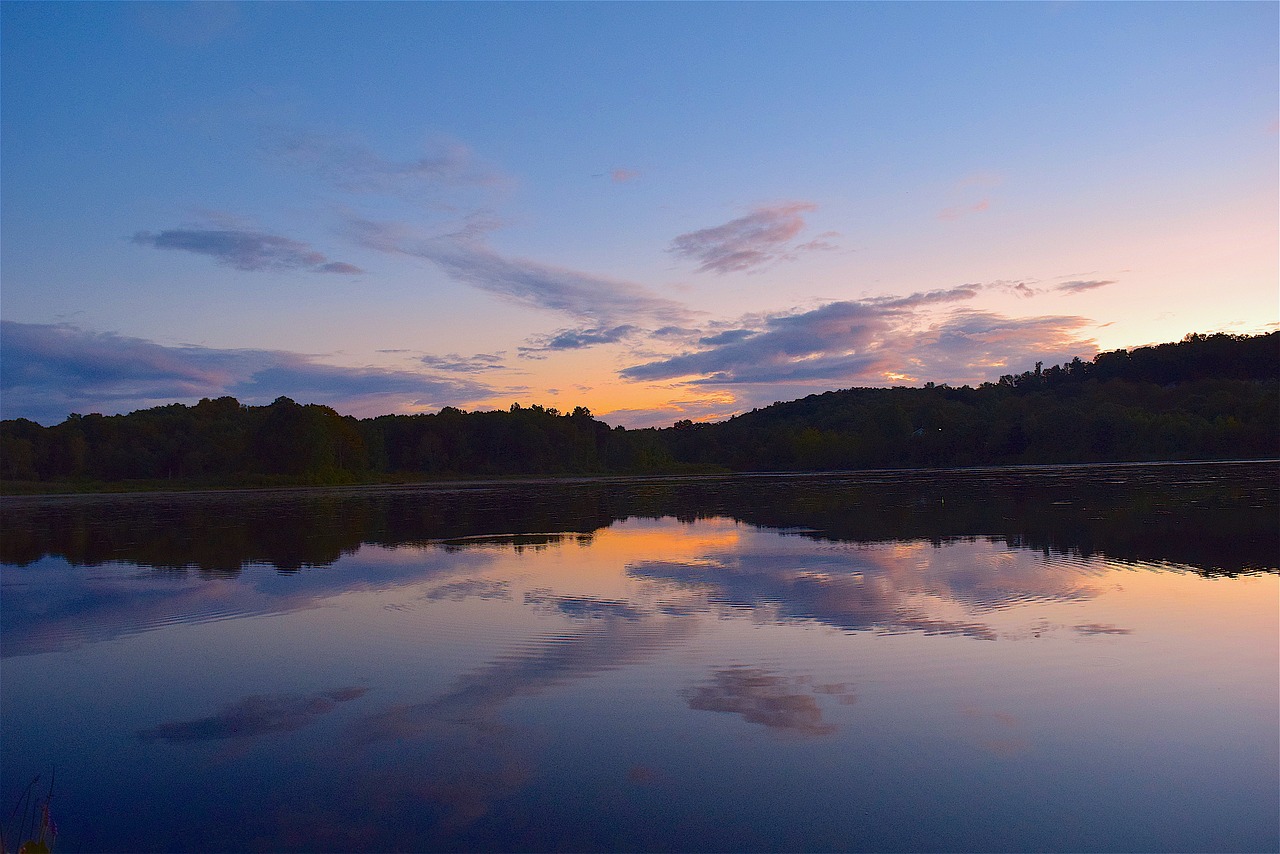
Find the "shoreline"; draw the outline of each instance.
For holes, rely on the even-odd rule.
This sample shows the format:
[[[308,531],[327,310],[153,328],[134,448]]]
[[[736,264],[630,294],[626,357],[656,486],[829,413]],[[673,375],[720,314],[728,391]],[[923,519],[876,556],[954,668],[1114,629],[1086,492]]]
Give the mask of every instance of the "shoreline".
[[[216,487],[204,486],[161,488],[127,488],[92,491],[55,491],[5,492],[0,486],[0,505],[30,501],[56,500],[176,497],[249,496],[312,492],[351,493],[470,490],[501,487],[699,480],[807,477],[819,478],[900,475],[907,473],[958,473],[1059,471],[1077,469],[1103,469],[1211,465],[1280,464],[1280,458],[1244,459],[1213,459],[1061,463],[1028,463],[1015,465],[932,468],[890,468],[792,471],[712,472],[687,473],[512,476],[339,484],[294,484]]]

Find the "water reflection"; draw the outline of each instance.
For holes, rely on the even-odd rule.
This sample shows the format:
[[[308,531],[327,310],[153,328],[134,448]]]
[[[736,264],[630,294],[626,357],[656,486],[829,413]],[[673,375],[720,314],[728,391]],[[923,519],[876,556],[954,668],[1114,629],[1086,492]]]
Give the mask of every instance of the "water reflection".
[[[368,688],[358,686],[319,693],[311,696],[270,696],[254,695],[227,706],[213,715],[193,720],[165,722],[139,732],[139,738],[146,740],[160,740],[171,743],[228,739],[251,738],[268,733],[293,731],[312,723],[315,717],[334,710],[337,704],[362,697]]]
[[[1222,574],[1276,567],[1280,533],[1274,523],[1280,462],[1067,467],[607,481],[253,493],[3,499],[5,535],[0,544],[0,562],[23,566],[53,555],[83,567],[118,561],[159,568],[194,569],[206,575],[234,575],[249,565],[268,564],[283,572],[329,565],[367,543],[393,547],[439,543],[462,549],[489,546],[538,548],[570,539],[589,544],[592,533],[624,519],[673,517],[684,522],[720,517],[836,542],[941,541],[977,536],[998,538],[1012,547],[1087,558],[1097,555],[1138,562],[1168,562]]]
[[[1276,569],[1280,546],[1275,479],[1280,469],[1275,463],[1156,466],[880,475],[605,482],[438,489],[18,500],[5,504],[6,528],[0,549],[10,568],[4,575],[5,607],[0,612],[4,657],[61,649],[171,625],[302,610],[350,589],[397,588],[439,575],[441,585],[422,594],[426,599],[506,599],[512,595],[509,580],[477,578],[505,552],[567,547],[593,548],[595,534],[631,517],[730,518],[786,534],[757,550],[743,551],[733,538],[722,543],[672,559],[674,537],[649,543],[660,557],[627,554],[627,575],[657,585],[662,601],[648,604],[554,593],[542,588],[523,591],[524,605],[571,616],[639,619],[651,612],[675,616],[717,608],[750,609],[775,620],[808,620],[844,630],[949,634],[990,641],[998,636],[983,613],[1037,601],[1065,601],[1095,596],[1090,558],[1096,554],[1183,567],[1208,575]],[[372,555],[387,548],[357,573],[321,571],[344,556]],[[237,580],[246,567],[274,566],[278,576],[250,573],[245,584]],[[95,571],[67,574],[51,556]],[[1018,560],[1029,550],[1054,560]]]
[[[1280,741],[1275,735],[1276,673],[1276,628],[1275,465],[1105,468],[1098,471],[643,481],[555,486],[104,500],[6,504],[6,523],[31,522],[0,577],[5,769],[75,768],[64,797],[66,850],[824,850],[1259,849],[1275,839]],[[1124,531],[1124,524],[1150,524],[1166,538]]]
[[[684,691],[690,709],[736,714],[746,721],[777,731],[809,736],[830,734],[836,732],[837,726],[825,720],[817,698],[832,695],[842,704],[849,705],[856,701],[856,695],[846,683],[814,684],[811,677],[789,676],[755,667],[739,665],[715,670],[710,679]]]

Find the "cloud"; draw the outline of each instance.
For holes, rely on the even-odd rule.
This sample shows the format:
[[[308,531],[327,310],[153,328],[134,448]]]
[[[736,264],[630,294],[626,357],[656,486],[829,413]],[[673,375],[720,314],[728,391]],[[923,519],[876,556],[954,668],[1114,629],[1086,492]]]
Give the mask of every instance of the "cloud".
[[[1071,280],[1055,286],[1055,290],[1069,294],[1073,294],[1108,286],[1116,283],[1116,280]]]
[[[481,373],[503,369],[503,357],[498,354],[478,354],[468,357],[464,357],[457,354],[449,354],[445,356],[428,355],[420,357],[419,361],[432,369],[454,373]]]
[[[313,171],[344,192],[390,195],[436,195],[457,189],[501,187],[510,180],[496,169],[480,160],[470,148],[456,141],[441,139],[429,141],[420,156],[402,160],[387,159],[358,141],[315,133],[295,133],[274,142],[273,147],[287,160],[300,167]]]
[[[637,179],[640,175],[639,171],[625,168],[615,168],[609,173],[611,180],[615,183],[625,183]]]
[[[721,225],[683,234],[673,239],[668,251],[679,257],[698,261],[698,272],[726,273],[753,270],[775,261],[792,257],[794,252],[809,248],[829,248],[829,244],[806,244],[803,248],[789,245],[805,226],[803,214],[818,209],[813,203],[798,202],[754,209],[751,213]]]
[[[282,696],[251,696],[225,707],[216,714],[195,720],[166,722],[138,733],[139,738],[146,740],[161,740],[173,743],[254,737],[272,732],[287,732],[299,729],[313,722],[315,718],[336,708],[337,704],[361,697],[368,689],[361,687],[351,687],[309,696],[290,695]]]
[[[776,314],[746,319],[738,326],[698,339],[698,347],[680,354],[624,368],[620,373],[626,379],[646,381],[679,379],[701,385],[785,385],[824,384],[828,387],[910,381],[973,383],[994,379],[1012,367],[1039,361],[1065,360],[1093,351],[1093,342],[1079,337],[1078,330],[1091,324],[1087,318],[1072,316],[1013,317],[956,307],[939,316],[935,310],[975,298],[983,286],[966,284],[955,288],[891,297],[835,302],[808,311]],[[778,399],[796,395],[781,389]]]
[[[676,302],[651,295],[639,285],[523,259],[503,257],[483,243],[483,234],[497,226],[492,221],[474,220],[459,232],[435,237],[413,237],[398,225],[352,220],[351,227],[354,235],[367,246],[382,251],[426,259],[440,267],[450,278],[514,303],[565,314],[599,326],[613,326],[640,318],[651,319],[661,323],[677,323],[688,319],[689,312]]]
[[[212,257],[219,263],[249,272],[295,270],[351,275],[365,272],[360,268],[345,262],[331,261],[322,253],[302,242],[256,230],[221,228],[217,229],[174,229],[157,232],[137,232],[132,239],[134,243],[162,249],[180,250]]]
[[[330,405],[355,414],[382,414],[388,411],[462,404],[491,395],[494,389],[474,380],[425,372],[337,366],[319,362],[315,356],[278,351],[159,345],[142,339],[85,330],[66,324],[29,324],[0,320],[0,380],[5,418],[22,417],[53,424],[73,411],[111,414],[180,401],[231,395],[251,404],[265,404],[281,395]]]
[[[560,350],[582,349],[593,346],[620,342],[640,332],[640,328],[629,323],[612,327],[590,327],[560,330],[550,335],[537,337],[530,339],[530,346],[519,348],[521,355],[528,357],[532,354]]]
[[[365,272],[360,268],[345,262],[330,262],[320,266],[317,270],[319,272],[338,273],[339,274],[352,275]]]
[[[770,729],[805,735],[826,735],[836,731],[836,726],[825,721],[822,709],[815,698],[814,693],[835,693],[832,686],[819,686],[828,690],[810,689],[804,679],[792,679],[755,667],[735,666],[715,671],[708,682],[691,688],[683,692],[690,709],[736,714],[747,722],[762,725]],[[845,691],[842,696],[853,697]]]
[[[835,302],[807,312],[769,315],[748,326],[725,330],[699,340],[704,349],[624,369],[621,374],[628,379],[644,380],[667,379],[695,376],[698,383],[726,384],[820,380],[841,381],[861,377],[878,377],[890,365],[890,341],[917,308],[972,299],[977,293],[975,286],[966,285],[951,289],[917,293],[910,296]]]
[[[938,219],[948,221],[953,221],[973,213],[979,213],[984,212],[990,208],[990,199],[984,198],[975,203],[950,207],[939,212]]]
[[[641,408],[615,409],[600,414],[611,424],[629,428],[666,427],[677,421],[686,419],[699,422],[725,420],[741,409],[737,399],[731,392],[706,390],[704,396],[698,398],[676,399],[669,401],[658,407],[645,409]]]

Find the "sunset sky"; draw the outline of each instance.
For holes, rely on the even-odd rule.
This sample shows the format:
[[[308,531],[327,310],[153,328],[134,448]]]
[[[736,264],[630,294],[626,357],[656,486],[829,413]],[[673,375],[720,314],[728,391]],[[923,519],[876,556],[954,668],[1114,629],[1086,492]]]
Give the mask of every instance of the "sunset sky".
[[[283,395],[358,416],[538,404],[566,410],[582,404],[606,422],[632,427],[711,419],[837,387],[976,383],[1108,349],[1177,340],[1189,332],[1261,333],[1278,327],[1280,6],[1275,3],[523,3],[75,4],[2,3],[1,414],[55,424],[71,412],[117,412],[229,394],[256,406]]]

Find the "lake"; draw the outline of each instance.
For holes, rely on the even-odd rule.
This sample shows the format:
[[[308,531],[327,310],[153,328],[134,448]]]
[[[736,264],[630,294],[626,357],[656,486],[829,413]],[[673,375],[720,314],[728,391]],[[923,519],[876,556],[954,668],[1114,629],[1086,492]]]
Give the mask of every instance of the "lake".
[[[0,587],[0,805],[6,817],[36,774],[41,792],[56,768],[52,806],[60,851],[289,850],[1276,851],[1280,842],[1280,462],[1254,462],[495,483],[329,490],[3,499]]]

